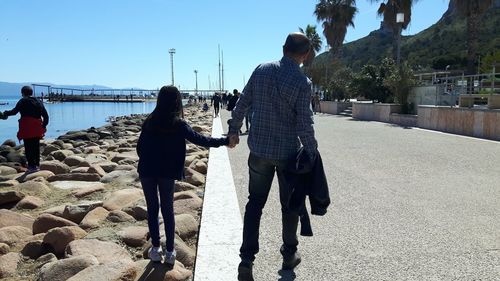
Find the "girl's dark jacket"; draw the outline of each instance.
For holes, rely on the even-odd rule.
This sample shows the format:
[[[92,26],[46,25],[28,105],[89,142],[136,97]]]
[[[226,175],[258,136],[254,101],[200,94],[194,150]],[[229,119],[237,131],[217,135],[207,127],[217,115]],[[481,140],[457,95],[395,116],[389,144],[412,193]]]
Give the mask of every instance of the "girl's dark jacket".
[[[194,144],[206,147],[218,147],[229,143],[228,138],[213,138],[204,136],[196,132],[184,121],[180,121],[172,131],[167,133],[164,132],[160,133],[144,128],[144,126],[139,138],[137,146],[137,153],[139,157],[138,172],[141,178],[146,178],[151,177],[177,179],[178,180],[183,179],[184,171],[184,165],[186,153],[186,139]]]

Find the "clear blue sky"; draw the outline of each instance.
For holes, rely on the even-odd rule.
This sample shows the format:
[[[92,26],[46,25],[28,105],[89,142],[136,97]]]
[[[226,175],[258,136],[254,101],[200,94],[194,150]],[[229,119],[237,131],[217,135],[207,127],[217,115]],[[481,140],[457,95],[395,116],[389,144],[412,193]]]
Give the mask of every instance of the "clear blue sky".
[[[252,71],[259,63],[278,59],[282,56],[281,47],[287,34],[309,24],[317,25],[318,33],[322,33],[321,23],[317,22],[313,14],[316,1],[304,0],[198,0],[192,1],[167,0],[0,0],[0,82],[49,82],[57,84],[77,84],[82,85],[97,84],[117,88],[138,87],[152,89],[171,83],[169,48],[177,49],[174,57],[175,85],[185,89],[195,89],[194,69],[198,70],[198,89],[216,88],[218,81],[218,43],[224,52],[225,89],[242,88],[244,80],[248,79]],[[447,8],[449,0],[421,0],[414,6],[412,26],[403,34],[414,34],[428,27],[439,19]],[[376,16],[377,4],[371,4],[369,0],[357,0],[359,11],[355,19],[355,28],[347,31],[346,43],[365,36],[379,27],[381,19]]]

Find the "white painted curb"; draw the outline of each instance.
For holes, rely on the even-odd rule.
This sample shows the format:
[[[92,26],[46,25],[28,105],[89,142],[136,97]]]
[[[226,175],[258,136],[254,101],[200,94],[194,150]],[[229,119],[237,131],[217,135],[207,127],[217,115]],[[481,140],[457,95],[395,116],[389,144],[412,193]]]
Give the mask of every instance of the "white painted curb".
[[[194,274],[194,281],[208,281],[237,280],[237,267],[240,261],[239,254],[239,247],[241,246],[243,225],[233,179],[227,148],[226,147],[210,148],[208,168],[205,187],[204,198],[195,269]],[[223,130],[220,118],[213,118],[212,137],[222,137]]]

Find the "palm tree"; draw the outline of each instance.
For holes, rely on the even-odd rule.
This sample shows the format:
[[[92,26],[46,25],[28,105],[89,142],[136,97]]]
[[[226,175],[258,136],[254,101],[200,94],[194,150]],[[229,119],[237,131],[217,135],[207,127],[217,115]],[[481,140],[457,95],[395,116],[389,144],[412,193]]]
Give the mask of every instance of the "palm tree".
[[[493,4],[495,0],[454,0],[458,13],[466,17],[467,23],[467,74],[475,74],[475,69],[474,64],[477,56],[478,42],[478,36],[479,22],[480,18]]]
[[[300,32],[306,35],[306,37],[310,40],[311,44],[311,51],[310,51],[308,56],[304,62],[304,66],[307,67],[311,65],[314,58],[317,52],[321,50],[321,48],[322,42],[320,37],[316,30],[316,26],[308,25],[307,26],[305,30],[305,31],[301,28],[299,27]]]
[[[397,45],[401,35],[402,30],[406,30],[409,25],[411,21],[412,9],[413,4],[420,0],[369,0],[372,2],[381,2],[380,6],[377,12],[379,16],[383,17],[384,24],[392,30],[393,38],[393,56],[394,60],[397,60]],[[396,19],[398,13],[404,13],[404,22],[398,23]]]
[[[354,22],[353,22],[355,15],[358,11],[355,5],[357,1],[353,0],[320,0],[318,4],[316,5],[314,13],[316,16],[318,21],[323,22],[323,33],[327,40],[327,44],[331,47],[330,52],[334,54],[334,56],[338,58],[342,57],[342,46],[349,26],[354,26]]]

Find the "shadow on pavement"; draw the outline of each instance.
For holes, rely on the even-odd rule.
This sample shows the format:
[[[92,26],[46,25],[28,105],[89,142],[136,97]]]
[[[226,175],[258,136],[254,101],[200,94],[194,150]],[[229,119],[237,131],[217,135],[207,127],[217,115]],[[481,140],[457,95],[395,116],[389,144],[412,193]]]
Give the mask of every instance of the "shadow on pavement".
[[[296,279],[296,275],[294,271],[292,270],[279,270],[278,273],[280,276],[281,277],[277,280],[280,281],[292,281]]]
[[[159,263],[149,262],[142,274],[137,281],[149,281],[164,280],[166,273],[173,269],[173,266],[171,265]]]

